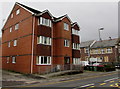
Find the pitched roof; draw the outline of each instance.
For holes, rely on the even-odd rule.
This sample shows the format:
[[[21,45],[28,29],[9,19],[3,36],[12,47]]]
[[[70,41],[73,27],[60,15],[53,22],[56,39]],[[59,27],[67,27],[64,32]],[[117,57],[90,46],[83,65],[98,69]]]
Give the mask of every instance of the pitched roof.
[[[41,12],[37,10],[27,6],[20,3],[16,2],[16,4],[21,6],[32,12],[37,14],[40,13],[41,13]]]
[[[112,39],[106,40],[98,41],[91,47],[94,48],[107,47],[112,47],[116,45],[118,41],[118,38],[114,39]]]
[[[82,48],[86,47],[90,47],[90,45],[96,40],[90,40],[92,41],[81,42],[80,47]]]
[[[79,28],[80,30],[80,27],[77,22],[75,22],[71,24],[73,28],[76,24]]]
[[[56,22],[60,21],[66,17],[70,20],[71,24],[72,22],[68,15],[67,14],[59,17],[58,18],[54,17],[54,22]]]

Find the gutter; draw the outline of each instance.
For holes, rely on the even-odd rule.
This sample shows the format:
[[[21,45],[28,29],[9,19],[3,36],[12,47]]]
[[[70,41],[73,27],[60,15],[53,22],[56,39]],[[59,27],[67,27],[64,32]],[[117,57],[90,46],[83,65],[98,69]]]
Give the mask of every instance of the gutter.
[[[34,51],[33,53],[34,49],[34,33],[35,27],[34,29],[35,23],[35,16],[33,14],[33,20],[32,31],[33,31],[32,34],[32,50],[31,63],[31,67],[30,72],[32,75],[33,71],[33,65],[34,53],[33,55]]]

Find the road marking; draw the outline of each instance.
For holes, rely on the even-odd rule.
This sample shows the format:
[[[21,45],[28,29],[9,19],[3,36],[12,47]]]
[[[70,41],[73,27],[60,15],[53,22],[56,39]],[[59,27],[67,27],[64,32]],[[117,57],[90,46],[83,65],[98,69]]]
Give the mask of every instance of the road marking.
[[[102,83],[99,85],[105,85],[107,83]]]
[[[93,83],[91,84],[89,84],[81,86],[81,89],[83,87],[87,87],[95,84]]]
[[[116,82],[114,81],[110,81],[110,83]]]
[[[114,78],[103,81],[105,82],[112,81],[110,80],[118,79],[120,77],[116,77]]]
[[[41,86],[48,85],[61,83],[73,81],[81,80],[81,78],[76,78],[78,79],[69,80],[56,82],[45,83],[41,84],[40,82],[40,84],[28,85],[24,86],[20,86],[21,88],[24,87],[30,87]],[[114,73],[112,73],[99,76],[98,77],[106,76],[114,74],[116,74],[116,72]],[[94,78],[98,76],[93,77],[95,76],[91,77],[91,76],[86,78],[82,78],[85,79]]]
[[[89,87],[85,88],[88,89],[95,87],[96,86],[91,86]]]

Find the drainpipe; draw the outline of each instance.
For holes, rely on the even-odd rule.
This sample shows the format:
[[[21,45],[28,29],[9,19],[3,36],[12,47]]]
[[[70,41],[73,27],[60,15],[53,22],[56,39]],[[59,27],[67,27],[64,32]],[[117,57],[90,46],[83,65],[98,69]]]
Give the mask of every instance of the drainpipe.
[[[32,75],[33,72],[33,65],[34,53],[34,32],[35,28],[34,30],[35,22],[35,16],[33,14],[33,19],[32,32],[32,50],[31,63],[31,70],[30,71]]]

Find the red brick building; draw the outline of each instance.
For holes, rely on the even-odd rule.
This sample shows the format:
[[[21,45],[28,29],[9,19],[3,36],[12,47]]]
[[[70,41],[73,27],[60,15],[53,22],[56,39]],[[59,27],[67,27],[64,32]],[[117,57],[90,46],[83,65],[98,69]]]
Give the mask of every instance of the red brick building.
[[[55,65],[64,65],[77,64],[80,59],[80,47],[79,32],[80,28],[76,22],[72,24],[72,22],[68,16],[69,15],[65,15],[57,18],[52,15],[48,10],[42,11],[42,12],[29,7],[19,3],[15,3],[15,4],[2,30],[2,46],[3,50],[2,51],[2,60],[3,66],[2,64],[3,69],[11,70],[24,73],[33,73],[44,72],[46,68],[48,69]],[[69,66],[63,68],[70,68],[70,66]]]

